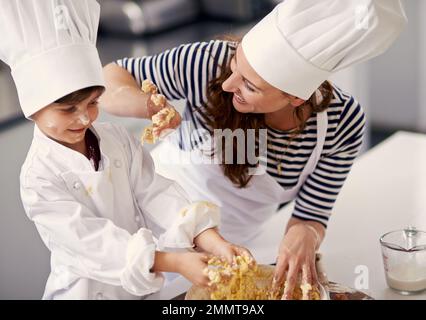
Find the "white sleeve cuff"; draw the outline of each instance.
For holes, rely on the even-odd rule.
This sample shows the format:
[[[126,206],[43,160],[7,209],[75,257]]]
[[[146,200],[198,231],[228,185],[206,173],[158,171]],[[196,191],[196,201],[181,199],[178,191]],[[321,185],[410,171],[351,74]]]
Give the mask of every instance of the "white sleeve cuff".
[[[121,277],[121,282],[124,289],[133,295],[140,296],[150,294],[159,290],[163,285],[164,279],[162,273],[154,273],[150,272],[154,262],[156,246],[153,240],[152,233],[147,229],[141,228],[137,233],[132,236],[127,246],[126,265]]]
[[[193,241],[196,236],[207,229],[211,228],[218,227],[220,223],[220,210],[218,206],[212,203],[204,201],[200,201],[184,207],[178,214],[177,218],[173,221],[172,226],[161,235],[158,242],[158,246],[160,250],[169,249],[193,248],[194,246]]]

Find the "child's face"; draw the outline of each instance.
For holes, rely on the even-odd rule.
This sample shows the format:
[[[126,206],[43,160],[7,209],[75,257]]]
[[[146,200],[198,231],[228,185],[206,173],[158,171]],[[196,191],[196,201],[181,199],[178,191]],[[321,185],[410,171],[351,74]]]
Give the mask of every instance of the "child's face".
[[[77,104],[73,105],[53,103],[44,108],[35,114],[32,118],[36,123],[40,130],[49,137],[58,142],[67,146],[72,146],[84,140],[86,131],[96,119],[98,115],[98,99],[102,92],[94,92],[88,98]]]

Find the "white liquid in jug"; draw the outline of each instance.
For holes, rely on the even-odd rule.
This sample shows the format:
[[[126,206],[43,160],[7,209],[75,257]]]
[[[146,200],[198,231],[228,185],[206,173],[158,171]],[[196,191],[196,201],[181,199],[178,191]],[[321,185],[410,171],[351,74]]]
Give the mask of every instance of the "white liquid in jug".
[[[420,291],[426,289],[426,269],[419,265],[409,266],[403,265],[393,267],[386,275],[388,285],[393,288],[402,291],[412,292],[416,291]]]

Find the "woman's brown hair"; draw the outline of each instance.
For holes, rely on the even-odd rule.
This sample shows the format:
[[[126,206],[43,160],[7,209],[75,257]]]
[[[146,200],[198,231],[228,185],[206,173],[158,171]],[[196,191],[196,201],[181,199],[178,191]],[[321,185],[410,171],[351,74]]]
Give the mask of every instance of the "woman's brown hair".
[[[221,70],[220,75],[209,82],[207,90],[207,104],[204,109],[203,113],[208,125],[212,130],[219,129],[224,130],[229,128],[233,132],[237,129],[242,129],[245,134],[245,146],[247,146],[248,129],[254,129],[257,136],[260,129],[266,129],[265,118],[264,114],[248,113],[240,113],[234,107],[232,101],[233,93],[225,92],[222,88],[223,83],[231,74],[230,63],[232,56],[225,65],[220,66]],[[238,142],[233,138],[233,163],[226,163],[223,160],[226,145],[222,143],[222,148],[221,152],[222,158],[221,164],[224,175],[229,178],[231,182],[241,188],[245,188],[253,176],[248,173],[248,168],[252,166],[247,159],[247,155],[244,155],[246,161],[242,164],[237,163],[238,151]],[[326,110],[333,96],[332,87],[329,81],[324,81],[318,89],[322,95],[322,101],[318,103],[315,93],[301,106],[309,106],[312,110],[314,114]],[[296,121],[299,125],[294,132],[293,138],[305,130],[306,122],[303,118],[302,107],[296,107],[293,115]],[[236,47],[240,41],[228,37],[224,40],[232,39]],[[256,145],[256,156],[258,156],[260,146]]]

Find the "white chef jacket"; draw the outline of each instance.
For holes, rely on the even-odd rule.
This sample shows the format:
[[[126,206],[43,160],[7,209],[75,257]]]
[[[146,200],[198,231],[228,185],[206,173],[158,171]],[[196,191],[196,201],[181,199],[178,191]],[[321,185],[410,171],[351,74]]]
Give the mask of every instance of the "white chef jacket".
[[[92,164],[85,156],[62,145],[47,137],[35,125],[34,136],[30,150],[21,171],[21,195],[26,214],[35,224],[43,241],[51,252],[51,272],[45,288],[44,299],[137,299],[160,289],[163,283],[163,275],[149,271],[154,261],[155,251],[167,248],[185,249],[193,247],[193,238],[201,232],[218,225],[219,213],[217,207],[203,203],[190,204],[184,191],[174,182],[155,173],[154,165],[149,154],[134,137],[125,130],[115,125],[97,123],[90,129],[98,137],[101,153],[100,171],[95,171]]]

